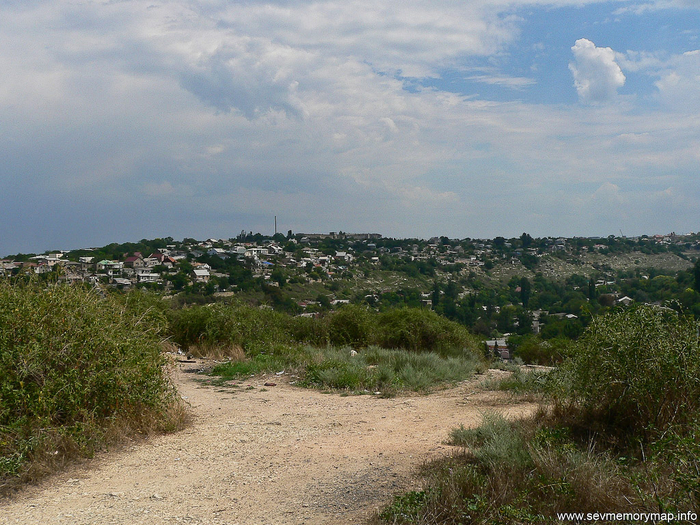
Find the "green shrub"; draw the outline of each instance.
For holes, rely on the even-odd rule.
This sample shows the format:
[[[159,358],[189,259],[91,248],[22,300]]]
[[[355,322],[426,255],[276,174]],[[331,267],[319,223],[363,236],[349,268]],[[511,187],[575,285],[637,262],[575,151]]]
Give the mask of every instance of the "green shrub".
[[[289,332],[294,341],[302,345],[323,346],[327,346],[330,340],[329,329],[329,325],[327,318],[307,317],[300,316],[289,319]]]
[[[2,283],[0,287],[0,459],[0,480],[32,475],[29,470],[36,470],[49,449],[57,451],[56,460],[75,453],[89,454],[102,444],[109,428],[119,424],[145,429],[151,424],[167,426],[175,397],[164,368],[167,363],[161,351],[162,330],[166,323],[161,311],[148,308],[135,296],[133,305],[109,296],[104,298],[96,293],[80,287],[58,286],[42,289],[31,283],[25,286]]]
[[[483,417],[481,425],[475,428],[466,428],[461,425],[451,431],[449,443],[455,445],[469,448],[476,459],[483,464],[487,464],[492,468],[501,468],[505,466],[521,468],[533,464],[523,436],[516,427],[499,414],[492,412],[486,412]]]
[[[290,343],[294,340],[289,330],[291,322],[287,315],[268,309],[256,308],[245,305],[220,303],[201,306],[196,306],[169,311],[170,330],[172,341],[184,349],[197,354],[206,355],[223,348],[240,348],[247,351],[267,344]]]
[[[363,348],[371,344],[374,334],[374,316],[364,307],[357,305],[345,305],[328,317],[328,331],[329,341],[331,345],[340,347],[347,346],[355,348]]]
[[[629,310],[609,314],[594,321],[574,348],[571,356],[556,373],[560,389],[558,393],[559,402],[568,405],[570,409],[580,411],[581,417],[612,432],[623,435],[651,436],[673,426],[685,426],[700,408],[700,348],[697,323],[674,312],[650,306],[640,306]]]
[[[477,355],[480,347],[475,337],[469,333],[467,329],[457,323],[447,319],[430,310],[411,308],[397,308],[380,313],[377,322],[377,332],[375,344],[387,348],[400,348],[413,351],[435,352],[444,355],[460,355],[465,352]]]

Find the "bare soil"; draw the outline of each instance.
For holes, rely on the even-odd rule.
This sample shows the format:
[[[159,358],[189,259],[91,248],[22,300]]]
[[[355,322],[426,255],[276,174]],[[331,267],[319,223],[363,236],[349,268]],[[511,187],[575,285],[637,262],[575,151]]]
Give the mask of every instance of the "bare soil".
[[[537,408],[531,403],[513,403],[506,394],[482,391],[478,386],[484,375],[429,395],[414,395],[383,399],[375,395],[345,396],[294,387],[289,376],[256,377],[216,387],[202,383],[202,376],[192,373],[203,366],[202,362],[179,364],[175,379],[180,393],[190,405],[195,422],[182,432],[151,437],[86,461],[0,502],[0,524],[162,524],[173,523],[243,525],[330,524],[361,524],[399,492],[418,488],[414,470],[427,460],[454,452],[444,442],[451,427],[477,425],[484,410],[495,410],[511,418],[525,415]]]

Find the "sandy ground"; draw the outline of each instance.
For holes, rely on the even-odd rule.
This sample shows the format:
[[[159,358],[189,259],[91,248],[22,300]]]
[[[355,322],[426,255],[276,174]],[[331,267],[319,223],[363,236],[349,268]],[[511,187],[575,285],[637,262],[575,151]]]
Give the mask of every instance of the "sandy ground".
[[[180,364],[175,378],[180,392],[190,405],[195,423],[179,433],[153,437],[115,452],[104,453],[0,502],[0,524],[167,524],[172,523],[246,525],[325,524],[358,524],[391,501],[392,494],[418,487],[414,470],[428,459],[453,452],[444,442],[451,427],[477,425],[484,410],[496,410],[510,417],[522,416],[536,408],[528,403],[513,405],[504,394],[480,391],[476,386],[483,376],[430,395],[382,399],[377,396],[344,396],[294,387],[286,375],[251,379],[226,388],[202,385],[201,376],[191,373],[202,364]],[[265,382],[273,382],[277,385],[265,387]]]

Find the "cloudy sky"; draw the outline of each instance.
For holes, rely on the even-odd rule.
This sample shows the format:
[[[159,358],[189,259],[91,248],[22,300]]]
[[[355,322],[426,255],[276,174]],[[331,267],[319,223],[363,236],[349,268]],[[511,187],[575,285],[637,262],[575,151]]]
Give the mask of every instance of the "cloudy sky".
[[[372,231],[395,237],[511,237],[527,232],[534,236],[680,233],[700,230],[700,0],[589,1],[585,0],[244,0],[0,0],[0,255],[101,245],[157,237],[234,237],[242,230],[273,234],[275,215],[281,232]]]

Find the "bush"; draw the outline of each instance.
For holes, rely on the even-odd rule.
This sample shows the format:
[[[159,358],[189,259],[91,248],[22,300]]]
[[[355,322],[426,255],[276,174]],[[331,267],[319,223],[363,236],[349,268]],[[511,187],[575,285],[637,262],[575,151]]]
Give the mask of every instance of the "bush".
[[[475,355],[479,354],[479,344],[474,336],[469,333],[467,329],[457,323],[447,319],[430,310],[410,308],[401,308],[385,311],[380,314],[377,322],[377,334],[375,342],[378,346],[389,348],[400,348],[413,351],[419,351],[436,352],[442,355],[459,355],[465,352]]]
[[[0,287],[0,459],[0,482],[39,475],[49,450],[54,451],[50,462],[58,462],[74,454],[89,454],[103,444],[110,428],[122,425],[144,430],[155,427],[166,428],[170,423],[169,414],[175,402],[175,396],[164,368],[167,362],[161,352],[161,334],[166,322],[160,311],[144,307],[144,302],[135,302],[132,309],[123,301],[78,287],[57,286],[44,290],[32,284],[22,286],[3,283]]]
[[[619,435],[650,437],[671,427],[684,427],[700,408],[700,348],[697,323],[672,311],[649,306],[640,306],[632,309],[610,314],[594,321],[580,341],[574,346],[571,357],[557,372],[560,389],[558,396],[559,402],[579,411],[582,418]]]
[[[366,308],[356,305],[347,305],[342,307],[331,315],[328,319],[328,331],[330,344],[336,346],[350,346],[354,348],[362,348],[371,344],[374,334],[374,317]]]
[[[172,340],[186,350],[196,355],[223,355],[240,356],[240,349],[248,351],[270,344],[291,343],[293,338],[290,332],[290,319],[287,315],[268,309],[256,308],[239,304],[219,304],[204,305],[169,311],[170,329]]]

